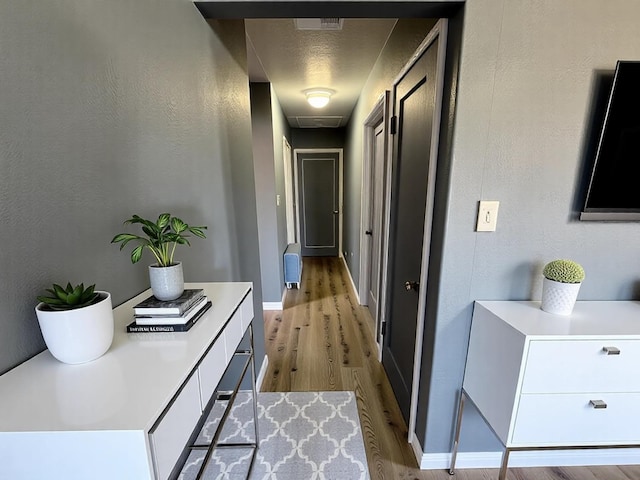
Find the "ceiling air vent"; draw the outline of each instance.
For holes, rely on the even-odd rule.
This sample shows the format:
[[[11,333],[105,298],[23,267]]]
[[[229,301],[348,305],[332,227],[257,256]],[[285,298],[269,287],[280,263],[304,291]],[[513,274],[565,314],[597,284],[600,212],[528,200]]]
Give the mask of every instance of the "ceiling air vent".
[[[296,116],[295,119],[297,123],[298,128],[336,128],[340,127],[342,122],[343,118],[342,116]]]
[[[325,18],[302,18],[294,19],[295,23],[296,30],[342,30],[344,20],[340,18],[336,17],[329,17]]]

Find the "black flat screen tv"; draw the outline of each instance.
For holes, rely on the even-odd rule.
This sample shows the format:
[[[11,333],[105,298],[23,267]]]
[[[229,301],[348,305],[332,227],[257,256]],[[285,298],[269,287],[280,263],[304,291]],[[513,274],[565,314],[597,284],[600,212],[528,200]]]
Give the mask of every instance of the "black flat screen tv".
[[[608,102],[605,118],[599,140],[585,204],[579,219],[584,220],[640,221],[640,61],[618,61]]]

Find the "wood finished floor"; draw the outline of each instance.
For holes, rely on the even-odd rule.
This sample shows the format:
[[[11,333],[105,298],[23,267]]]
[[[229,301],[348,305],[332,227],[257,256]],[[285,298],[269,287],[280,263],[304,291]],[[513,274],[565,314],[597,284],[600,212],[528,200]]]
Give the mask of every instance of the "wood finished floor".
[[[305,391],[346,390],[355,391],[371,479],[464,480],[496,480],[498,469],[470,469],[458,470],[453,478],[444,470],[419,471],[412,449],[406,441],[407,430],[383,368],[378,361],[373,331],[373,321],[367,308],[358,305],[342,261],[336,258],[305,257],[301,290],[288,290],[283,311],[265,312],[265,328],[266,346],[269,363],[261,391]],[[508,480],[640,480],[640,466],[608,466],[594,467],[509,468]]]

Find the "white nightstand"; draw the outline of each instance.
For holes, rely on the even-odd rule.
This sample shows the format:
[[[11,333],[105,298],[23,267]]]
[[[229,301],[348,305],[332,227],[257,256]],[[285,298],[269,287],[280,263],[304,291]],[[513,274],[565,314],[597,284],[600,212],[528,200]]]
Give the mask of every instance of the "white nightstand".
[[[505,447],[499,479],[506,479],[509,452],[519,450],[630,447],[640,447],[640,377],[636,374],[640,361],[640,302],[624,301],[601,301],[577,302],[572,315],[565,317],[540,311],[539,302],[499,301],[475,302],[465,375],[461,395],[450,472],[454,471],[465,401],[471,401]]]

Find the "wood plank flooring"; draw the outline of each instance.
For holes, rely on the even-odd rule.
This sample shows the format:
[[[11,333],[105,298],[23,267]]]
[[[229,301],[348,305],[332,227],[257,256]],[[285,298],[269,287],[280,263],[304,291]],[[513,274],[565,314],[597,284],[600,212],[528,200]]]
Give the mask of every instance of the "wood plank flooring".
[[[383,368],[377,359],[377,351],[373,331],[373,321],[367,308],[358,305],[341,259],[323,257],[305,257],[301,290],[288,290],[283,312],[265,312],[266,347],[269,363],[261,391],[303,391],[350,390],[355,392],[357,400],[370,474],[373,480],[391,479],[406,480],[496,480],[498,469],[470,469],[458,470],[453,478],[444,470],[419,471],[412,449],[407,442],[407,429]],[[640,480],[640,466],[510,468],[508,480]]]

